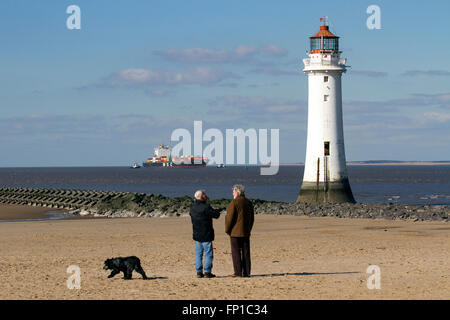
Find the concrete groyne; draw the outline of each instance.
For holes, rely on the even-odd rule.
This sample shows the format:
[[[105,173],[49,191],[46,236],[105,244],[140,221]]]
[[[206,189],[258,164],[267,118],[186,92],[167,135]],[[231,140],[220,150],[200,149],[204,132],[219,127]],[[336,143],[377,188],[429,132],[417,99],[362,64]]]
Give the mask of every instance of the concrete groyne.
[[[6,187],[0,189],[0,203],[9,204],[15,204],[46,207],[58,209],[74,210],[76,209],[93,207],[104,199],[120,198],[125,193],[80,190],[60,189],[16,188],[4,188]]]
[[[18,188],[4,187],[0,189],[0,204],[10,204],[36,206],[47,207],[53,209],[63,210],[70,214],[116,217],[132,217],[137,216],[154,217],[180,215],[184,215],[189,213],[189,208],[192,202],[192,198],[187,196],[175,198],[171,198],[156,194],[133,193],[123,192],[113,192],[89,190],[65,189],[37,188]],[[213,201],[216,206],[218,205],[225,207],[229,200],[223,199]]]

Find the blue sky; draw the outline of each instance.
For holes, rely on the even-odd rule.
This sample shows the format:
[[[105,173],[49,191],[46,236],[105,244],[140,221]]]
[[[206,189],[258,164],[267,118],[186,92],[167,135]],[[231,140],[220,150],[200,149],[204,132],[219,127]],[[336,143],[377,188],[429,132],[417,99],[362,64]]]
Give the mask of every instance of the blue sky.
[[[193,130],[193,120],[203,120],[203,128],[244,128],[280,128],[280,161],[286,163],[303,162],[305,158],[307,105],[307,78],[301,71],[308,46],[308,37],[317,33],[322,15],[329,17],[331,31],[340,36],[340,46],[351,67],[343,77],[343,95],[344,129],[347,160],[450,160],[450,59],[450,32],[447,24],[450,1],[409,2],[405,1],[322,1],[312,2],[290,1],[75,1],[52,0],[38,1],[2,0],[0,4],[1,73],[0,82],[0,167],[19,166],[76,166],[127,165],[151,156],[154,146],[170,142],[171,132],[178,127]],[[381,8],[381,30],[370,30],[366,27],[367,7],[374,4]],[[68,30],[66,8],[73,3],[81,8],[81,30]]]

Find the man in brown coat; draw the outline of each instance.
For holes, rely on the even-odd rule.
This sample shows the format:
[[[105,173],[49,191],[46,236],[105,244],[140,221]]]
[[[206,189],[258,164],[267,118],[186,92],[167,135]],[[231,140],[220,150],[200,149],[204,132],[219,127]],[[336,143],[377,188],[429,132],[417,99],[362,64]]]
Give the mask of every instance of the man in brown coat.
[[[254,211],[253,204],[244,196],[245,188],[241,185],[235,185],[233,188],[233,199],[227,207],[227,213],[225,219],[225,231],[230,237],[232,257],[234,269],[234,273],[229,276],[233,277],[249,277],[251,269],[250,248],[250,236],[254,221]]]

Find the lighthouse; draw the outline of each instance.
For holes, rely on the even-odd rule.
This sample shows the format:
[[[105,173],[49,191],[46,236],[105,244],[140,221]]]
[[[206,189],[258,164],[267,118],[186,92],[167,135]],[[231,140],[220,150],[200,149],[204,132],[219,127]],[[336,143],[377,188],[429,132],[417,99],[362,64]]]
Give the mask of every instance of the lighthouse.
[[[319,19],[324,22],[320,27],[319,32],[310,38],[310,49],[307,53],[309,58],[303,59],[304,67],[303,72],[308,75],[308,117],[306,155],[303,180],[297,202],[315,202],[320,203],[355,202],[348,179],[344,143],[342,105],[341,75],[346,71],[346,59],[340,57],[339,44],[339,37],[330,32],[326,19]]]

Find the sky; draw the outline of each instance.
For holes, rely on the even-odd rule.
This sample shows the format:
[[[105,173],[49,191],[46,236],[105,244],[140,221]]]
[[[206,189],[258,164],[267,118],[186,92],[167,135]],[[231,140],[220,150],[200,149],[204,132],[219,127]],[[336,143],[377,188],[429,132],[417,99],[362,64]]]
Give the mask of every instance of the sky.
[[[202,121],[203,129],[216,128],[225,133],[225,129],[279,129],[280,163],[304,163],[306,147],[307,111],[307,77],[302,71],[310,36],[319,31],[320,17],[328,16],[330,31],[340,37],[340,48],[350,67],[342,78],[345,149],[347,161],[380,160],[436,161],[450,160],[450,40],[448,24],[449,1],[344,1],[199,1],[47,0],[43,1],[1,0],[0,5],[0,73],[0,167],[85,166],[126,166],[152,156],[154,147],[160,144],[176,144],[169,140],[174,129],[184,128],[192,132],[194,120]],[[366,22],[371,15],[366,9],[373,4],[380,7],[381,29],[369,29]],[[71,15],[65,11],[71,4],[80,7],[80,29],[69,29],[66,22]]]

